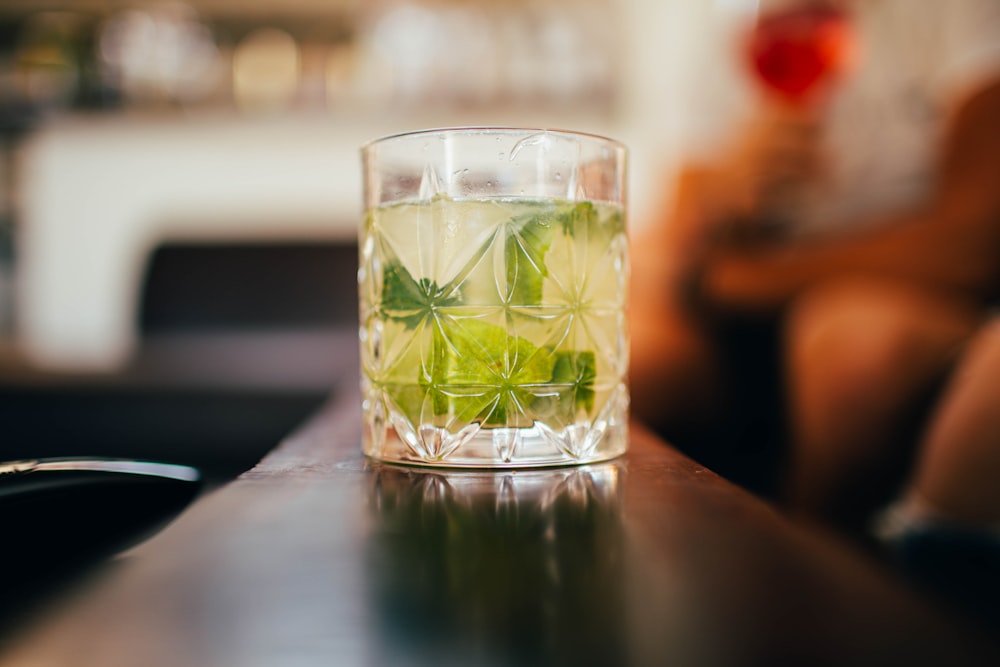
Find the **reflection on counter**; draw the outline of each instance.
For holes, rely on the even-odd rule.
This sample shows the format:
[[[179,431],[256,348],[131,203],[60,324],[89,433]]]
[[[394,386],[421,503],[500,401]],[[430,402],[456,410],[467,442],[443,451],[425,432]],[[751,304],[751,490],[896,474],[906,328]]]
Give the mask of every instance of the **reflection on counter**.
[[[471,664],[497,665],[554,664],[622,664],[625,616],[624,532],[621,517],[621,487],[624,468],[620,462],[585,467],[507,472],[458,471],[442,472],[375,464],[369,499],[373,525],[368,554],[369,583],[385,644],[373,647],[379,664],[452,664],[460,655]]]

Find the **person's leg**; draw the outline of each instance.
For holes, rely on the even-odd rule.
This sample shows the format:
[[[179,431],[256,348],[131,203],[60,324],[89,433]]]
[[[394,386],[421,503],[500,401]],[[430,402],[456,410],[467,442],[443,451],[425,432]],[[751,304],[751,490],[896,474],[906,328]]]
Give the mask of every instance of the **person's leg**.
[[[786,374],[788,385],[791,452],[789,466],[788,499],[794,510],[852,527],[891,489],[879,487],[894,480],[883,476],[901,454],[900,447],[922,401],[954,361],[958,349],[975,328],[980,316],[976,306],[899,283],[859,278],[819,286],[798,299],[787,315],[785,333]]]
[[[912,474],[899,499],[880,512],[871,526],[872,532],[904,574],[923,587],[966,610],[993,628],[1000,619],[1000,319],[995,319],[982,327],[966,350],[956,371],[950,378],[921,441]]]
[[[981,330],[968,348],[956,373],[950,381],[921,446],[908,495],[927,506],[928,510],[949,519],[974,525],[994,525],[1000,528],[1000,319],[994,319]]]

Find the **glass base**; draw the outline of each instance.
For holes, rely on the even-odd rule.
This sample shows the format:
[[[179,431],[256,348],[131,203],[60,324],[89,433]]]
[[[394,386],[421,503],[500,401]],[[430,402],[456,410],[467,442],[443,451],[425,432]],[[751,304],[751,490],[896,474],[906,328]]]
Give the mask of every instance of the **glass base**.
[[[556,432],[541,421],[528,428],[483,428],[476,422],[455,433],[430,425],[411,426],[403,416],[390,413],[383,418],[380,403],[372,409],[366,409],[363,448],[365,455],[381,461],[414,465],[453,468],[527,468],[590,464],[615,458],[625,453],[628,443],[627,412],[623,404],[617,410],[605,411],[605,416],[588,424],[576,424]]]

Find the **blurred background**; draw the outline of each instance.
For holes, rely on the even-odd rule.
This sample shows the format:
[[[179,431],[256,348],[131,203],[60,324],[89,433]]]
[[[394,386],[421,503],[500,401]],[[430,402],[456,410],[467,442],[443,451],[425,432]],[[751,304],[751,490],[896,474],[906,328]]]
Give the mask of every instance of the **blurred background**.
[[[96,0],[6,0],[0,4],[0,460],[30,456],[91,454],[145,457],[191,463],[222,477],[247,468],[345,382],[356,382],[351,351],[356,339],[355,228],[362,204],[358,148],[367,140],[399,131],[454,125],[516,125],[574,129],[613,136],[630,146],[631,223],[641,227],[669,190],[669,174],[678,158],[686,120],[677,103],[698,86],[696,61],[716,53],[715,19],[753,10],[751,0],[272,0],[195,0],[179,3]]]

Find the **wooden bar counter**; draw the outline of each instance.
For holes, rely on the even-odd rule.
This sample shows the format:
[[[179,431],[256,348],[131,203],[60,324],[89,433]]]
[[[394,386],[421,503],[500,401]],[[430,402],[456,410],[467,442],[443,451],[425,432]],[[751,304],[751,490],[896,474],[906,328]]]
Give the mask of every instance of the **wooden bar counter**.
[[[0,666],[74,665],[79,667],[401,665],[1000,665],[991,640],[918,593],[873,558],[819,530],[790,521],[771,506],[703,468],[635,424],[626,458],[588,467],[497,472],[432,470],[376,464],[360,455],[360,398],[347,391],[240,479],[203,496],[161,533],[60,597],[0,650]]]

